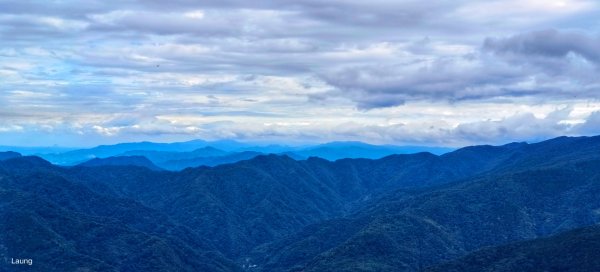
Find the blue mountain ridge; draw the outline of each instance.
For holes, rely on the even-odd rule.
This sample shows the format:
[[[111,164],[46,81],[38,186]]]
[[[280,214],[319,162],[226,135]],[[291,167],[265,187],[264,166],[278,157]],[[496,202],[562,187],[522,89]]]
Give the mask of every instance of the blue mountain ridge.
[[[62,165],[73,165],[82,163],[95,158],[104,158],[118,156],[130,156],[134,155],[145,156],[158,166],[168,161],[191,160],[206,157],[215,157],[212,161],[220,161],[216,157],[223,156],[234,157],[236,153],[243,158],[248,156],[239,155],[243,152],[252,152],[264,154],[287,154],[294,158],[303,159],[310,157],[320,157],[329,160],[334,160],[346,158],[366,158],[375,159],[394,154],[405,154],[423,152],[430,152],[434,154],[442,154],[454,150],[450,148],[438,147],[414,146],[373,145],[360,142],[334,142],[316,145],[300,146],[266,145],[260,146],[228,140],[214,141],[193,140],[193,141],[173,143],[156,143],[150,142],[124,143],[112,145],[103,145],[91,148],[49,153],[42,149],[38,153],[29,151],[28,155],[37,155],[55,164]],[[221,161],[234,162],[234,160],[222,158]],[[204,165],[215,165],[215,163],[209,163]],[[199,164],[186,166],[201,166]],[[168,166],[161,166],[165,168],[172,168]],[[179,170],[184,168],[176,168],[173,170]],[[14,149],[19,150],[19,146]]]

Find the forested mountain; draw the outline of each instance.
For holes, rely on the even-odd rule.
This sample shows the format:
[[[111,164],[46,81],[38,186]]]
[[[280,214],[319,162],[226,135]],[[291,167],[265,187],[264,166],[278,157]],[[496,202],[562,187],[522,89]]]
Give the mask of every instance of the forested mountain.
[[[307,271],[415,271],[444,260],[449,260],[481,247],[549,235],[566,229],[598,223],[600,219],[597,212],[600,207],[600,143],[598,138],[568,139],[564,138],[532,145],[518,144],[506,145],[501,153],[497,147],[470,147],[442,156],[455,161],[481,160],[487,157],[487,164],[500,159],[495,168],[483,174],[452,183],[419,190],[399,190],[367,205],[363,209],[341,221],[337,220],[327,221],[307,228],[300,232],[285,239],[257,248],[253,255],[257,263],[262,263],[266,271],[297,269]],[[561,142],[565,144],[558,158],[551,156]],[[560,160],[566,157],[570,160]]]
[[[12,154],[0,162],[1,217],[0,251],[2,258],[29,253],[37,259],[38,268],[49,271],[75,270],[82,267],[96,271],[234,271],[239,268],[254,271],[416,271],[454,260],[482,248],[544,237],[575,228],[596,224],[600,218],[600,137],[560,138],[534,144],[516,143],[500,146],[476,146],[463,148],[440,156],[429,153],[393,155],[378,159],[346,159],[331,161],[315,157],[298,161],[284,155],[260,155],[247,160],[211,167],[188,168],[180,172],[161,171],[120,163],[100,163],[93,166],[58,167],[38,157],[22,157]]]
[[[16,152],[9,151],[7,152],[0,152],[0,160],[5,160],[14,158],[21,157],[21,154]]]
[[[352,216],[351,220],[341,224],[337,221],[322,223],[311,228],[314,232],[309,231],[285,241],[281,241],[258,251],[257,255],[268,256],[267,264],[273,263],[274,267],[265,270],[272,271],[286,263],[282,268],[301,267],[305,271],[353,271],[357,266],[366,271],[397,270],[414,271],[441,261],[451,259],[482,247],[545,236],[572,228],[594,224],[600,221],[597,211],[600,207],[600,180],[596,172],[600,165],[600,160],[572,165],[482,177],[437,189],[423,192],[399,191]],[[330,236],[324,229],[335,229],[337,236]]]
[[[214,238],[222,252],[232,257],[237,257],[255,246],[290,234],[309,224],[348,214],[364,203],[392,189],[419,187],[453,181],[488,169],[491,164],[485,159],[474,160],[469,163],[452,158],[446,159],[427,153],[408,155],[394,155],[379,160],[349,159],[332,162],[314,157],[304,161],[296,161],[286,156],[266,155],[233,164],[221,165],[213,168],[205,167],[189,169],[176,173],[154,173],[122,167],[86,169],[74,168],[79,180],[88,180],[108,186],[123,197],[133,198],[149,206],[165,212],[183,224],[196,228],[198,235]],[[490,160],[498,158],[490,155]]]
[[[223,164],[234,163],[239,161],[251,159],[257,156],[262,155],[262,153],[251,151],[245,151],[239,152],[227,153],[222,155],[212,156],[199,156],[191,158],[183,159],[174,159],[165,161],[159,164],[159,165],[165,169],[172,170],[181,170],[189,167],[208,166],[215,166]]]
[[[151,170],[155,170],[157,171],[162,169],[157,166],[150,160],[143,156],[114,156],[116,157],[100,158],[95,158],[83,163],[79,164],[79,166],[89,167],[108,166],[136,166],[143,167],[147,168]]]
[[[39,154],[41,156],[55,164],[66,165],[72,165],[84,162],[94,158],[104,158],[121,155],[126,152],[133,151],[138,151],[142,150],[146,151],[165,152],[188,152],[196,149],[205,147],[207,142],[199,140],[175,143],[158,143],[148,142],[124,143],[113,145],[103,145],[92,148],[80,149],[72,150],[65,152]]]
[[[223,156],[229,154],[228,152],[208,146],[189,151],[182,151],[178,152],[172,151],[139,150],[133,150],[122,153],[117,156],[143,156],[147,158],[153,162],[160,164],[168,161],[179,160],[185,160],[198,158]]]
[[[447,263],[426,269],[425,271],[454,272],[486,272],[490,271],[501,272],[542,271],[563,271],[567,272],[584,271],[598,271],[600,264],[600,226],[596,225],[564,232],[550,237],[524,241],[496,247],[484,248],[466,256]]]
[[[64,169],[58,168],[36,157],[21,157],[0,162],[0,238],[0,258],[6,261],[12,258],[31,258],[35,261],[31,271],[236,271],[237,267],[216,251],[211,243],[196,235],[190,230],[175,223],[164,214],[144,206],[133,200],[96,193],[79,183],[71,181],[66,177]],[[9,269],[20,272],[19,267],[3,266],[2,271]]]

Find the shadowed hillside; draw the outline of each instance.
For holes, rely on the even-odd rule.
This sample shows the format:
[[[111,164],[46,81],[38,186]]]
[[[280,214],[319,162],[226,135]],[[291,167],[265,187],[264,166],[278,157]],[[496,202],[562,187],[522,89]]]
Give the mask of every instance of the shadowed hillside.
[[[498,272],[509,271],[563,271],[567,272],[584,271],[600,271],[600,226],[596,225],[589,227],[576,229],[545,238],[524,241],[501,246],[482,249],[459,259],[434,267],[426,269],[425,271],[454,272],[479,272],[494,271]]]
[[[415,271],[436,263],[458,257],[480,247],[545,236],[569,229],[597,223],[600,219],[597,214],[600,188],[600,150],[597,139],[580,138],[571,141],[572,146],[564,145],[562,155],[574,159],[563,161],[547,155],[556,148],[555,140],[533,145],[522,145],[509,153],[508,159],[489,172],[457,182],[425,189],[400,190],[386,195],[379,200],[368,204],[358,212],[349,216],[342,221],[334,220],[310,226],[298,233],[273,243],[256,248],[253,255],[255,263],[261,263],[264,271],[285,271],[289,270],[318,271]],[[473,152],[480,147],[472,147],[442,156],[458,160],[458,155],[479,159],[493,157],[497,147],[481,147],[479,152]]]
[[[77,182],[70,181],[62,169],[55,167],[37,157],[24,157],[8,160],[0,163],[0,241],[0,256],[4,261],[8,258],[20,256],[34,259],[33,271],[199,271],[235,271],[237,267],[217,252],[211,243],[196,235],[192,231],[173,222],[164,214],[147,207],[133,200],[98,194]]]

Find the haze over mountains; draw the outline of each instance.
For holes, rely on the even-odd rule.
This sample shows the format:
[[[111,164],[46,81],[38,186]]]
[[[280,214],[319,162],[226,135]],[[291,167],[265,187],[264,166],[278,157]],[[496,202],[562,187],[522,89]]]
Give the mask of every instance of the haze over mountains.
[[[430,152],[434,154],[442,154],[454,150],[451,148],[437,147],[415,146],[374,145],[358,142],[334,142],[316,145],[293,146],[271,145],[260,146],[227,140],[209,142],[201,140],[195,140],[186,142],[168,143],[155,143],[149,142],[127,143],[112,145],[103,145],[92,148],[67,150],[63,152],[47,152],[51,150],[62,150],[57,147],[53,148],[13,147],[6,146],[0,147],[0,151],[20,151],[26,154],[39,156],[55,164],[62,165],[74,165],[83,163],[96,158],[143,156],[159,167],[170,170],[181,170],[188,167],[207,166],[215,166],[220,164],[236,162],[242,160],[249,159],[261,154],[284,154],[296,159],[305,159],[311,157],[319,157],[330,160],[345,158],[366,158],[377,159],[393,154],[401,154],[423,152]],[[127,165],[126,159],[120,160]]]
[[[548,268],[599,269],[593,258],[598,251],[596,226],[600,221],[600,137],[562,137],[534,144],[514,143],[501,146],[470,146],[441,155],[423,152],[412,154],[395,154],[378,159],[350,158],[332,161],[316,157],[305,159],[276,154],[262,155],[213,167],[191,167],[181,171],[158,170],[148,157],[161,158],[161,153],[180,160],[189,159],[193,150],[178,154],[168,145],[162,145],[153,151],[126,151],[120,144],[118,152],[131,152],[126,156],[97,159],[75,166],[56,166],[41,158],[4,152],[0,152],[0,229],[0,258],[6,261],[19,256],[35,259],[32,269],[47,271],[236,271],[532,271],[539,267]],[[222,155],[216,148],[194,147],[216,155]],[[15,269],[7,264],[2,269]],[[586,262],[569,265],[582,259]]]

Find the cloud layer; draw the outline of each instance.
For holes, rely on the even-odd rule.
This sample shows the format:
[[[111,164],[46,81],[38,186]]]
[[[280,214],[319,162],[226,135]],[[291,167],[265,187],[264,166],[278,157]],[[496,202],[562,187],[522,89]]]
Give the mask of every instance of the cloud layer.
[[[313,142],[336,140],[360,140],[381,143],[454,145],[540,139],[566,134],[572,135],[593,134],[599,109],[600,80],[597,76],[600,62],[599,6],[596,1],[578,0],[548,1],[535,0],[473,1],[307,1],[106,1],[12,2],[0,0],[0,109],[0,144],[52,145],[85,145],[134,140],[171,140],[229,138],[248,141]]]

